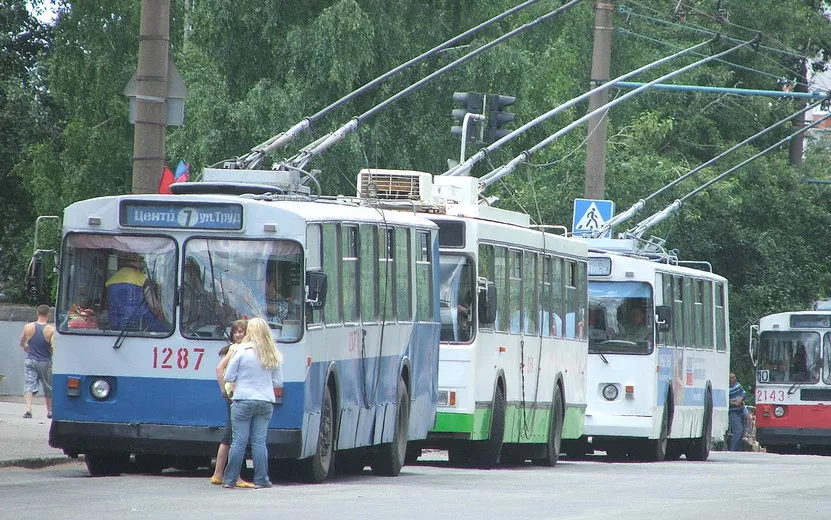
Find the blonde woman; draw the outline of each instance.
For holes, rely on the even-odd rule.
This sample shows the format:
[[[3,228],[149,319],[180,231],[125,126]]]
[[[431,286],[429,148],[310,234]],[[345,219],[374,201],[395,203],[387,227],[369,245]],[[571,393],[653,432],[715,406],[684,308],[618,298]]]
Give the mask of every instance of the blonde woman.
[[[277,348],[268,323],[261,317],[249,319],[246,333],[234,356],[230,360],[224,377],[231,400],[232,441],[228,461],[223,478],[223,487],[233,489],[239,477],[247,445],[250,443],[254,469],[254,488],[268,488],[272,486],[268,474],[268,456],[266,442],[267,428],[272,416],[276,392],[283,387],[282,366],[282,356]]]

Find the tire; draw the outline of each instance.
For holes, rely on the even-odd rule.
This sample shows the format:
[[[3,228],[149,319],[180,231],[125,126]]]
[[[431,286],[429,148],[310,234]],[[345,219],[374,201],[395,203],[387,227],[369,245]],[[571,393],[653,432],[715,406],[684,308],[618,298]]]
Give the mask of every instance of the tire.
[[[708,391],[705,398],[705,403],[703,427],[702,434],[700,437],[690,440],[686,452],[686,459],[692,461],[706,461],[709,457],[712,441],[712,424],[713,406],[711,393]]]
[[[111,452],[90,452],[85,455],[85,460],[88,471],[92,477],[109,476],[119,476],[126,468],[129,458],[129,453]]]
[[[648,439],[645,443],[641,454],[644,461],[655,462],[661,462],[665,460],[667,452],[669,425],[669,405],[665,404],[662,415],[660,432],[658,439]]]
[[[321,410],[321,415],[317,446],[314,454],[310,457],[302,460],[300,466],[301,478],[307,483],[321,483],[329,476],[333,467],[334,457],[334,436],[335,426],[333,401],[331,392],[328,387],[324,392]]]
[[[392,442],[383,444],[379,448],[371,465],[372,473],[381,476],[397,476],[404,465],[406,457],[409,432],[409,396],[404,380],[399,378],[396,401],[396,412],[393,437]]]
[[[501,386],[497,385],[492,405],[492,412],[489,436],[487,440],[474,442],[472,464],[481,469],[489,469],[495,466],[499,462],[501,450],[503,442],[505,425],[505,400],[504,391]]]
[[[554,395],[552,402],[552,410],[549,427],[549,431],[545,457],[531,460],[535,466],[545,466],[550,467],[556,464],[560,456],[562,440],[562,433],[564,422],[564,406],[562,398],[562,394],[559,386],[555,385]]]

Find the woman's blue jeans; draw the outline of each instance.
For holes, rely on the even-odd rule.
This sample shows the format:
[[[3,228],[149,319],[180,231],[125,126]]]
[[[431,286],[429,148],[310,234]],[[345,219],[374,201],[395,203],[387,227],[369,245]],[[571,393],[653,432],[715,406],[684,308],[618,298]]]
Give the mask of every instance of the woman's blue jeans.
[[[259,400],[234,400],[231,405],[232,439],[228,462],[223,477],[224,484],[234,486],[238,480],[245,457],[245,450],[250,441],[254,469],[254,485],[268,485],[270,482],[268,474],[268,456],[266,442],[267,428],[273,413],[273,403]]]

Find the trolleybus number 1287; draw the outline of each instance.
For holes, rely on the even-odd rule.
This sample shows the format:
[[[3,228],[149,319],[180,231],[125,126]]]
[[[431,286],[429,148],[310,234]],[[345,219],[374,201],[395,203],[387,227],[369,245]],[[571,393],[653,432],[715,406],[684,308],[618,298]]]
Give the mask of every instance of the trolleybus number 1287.
[[[153,347],[152,354],[153,359],[152,364],[152,369],[171,369],[176,368],[185,370],[192,366],[192,370],[198,371],[204,355],[205,348],[193,348],[191,354],[191,349],[185,348],[174,349],[169,347]],[[191,359],[195,357],[195,362]]]

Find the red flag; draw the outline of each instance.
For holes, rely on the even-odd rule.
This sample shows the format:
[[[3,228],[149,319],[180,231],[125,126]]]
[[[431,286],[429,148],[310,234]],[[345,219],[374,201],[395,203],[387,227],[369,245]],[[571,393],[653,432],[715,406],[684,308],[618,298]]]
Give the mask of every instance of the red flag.
[[[171,194],[170,186],[174,181],[174,174],[165,164],[158,188],[158,194]]]

